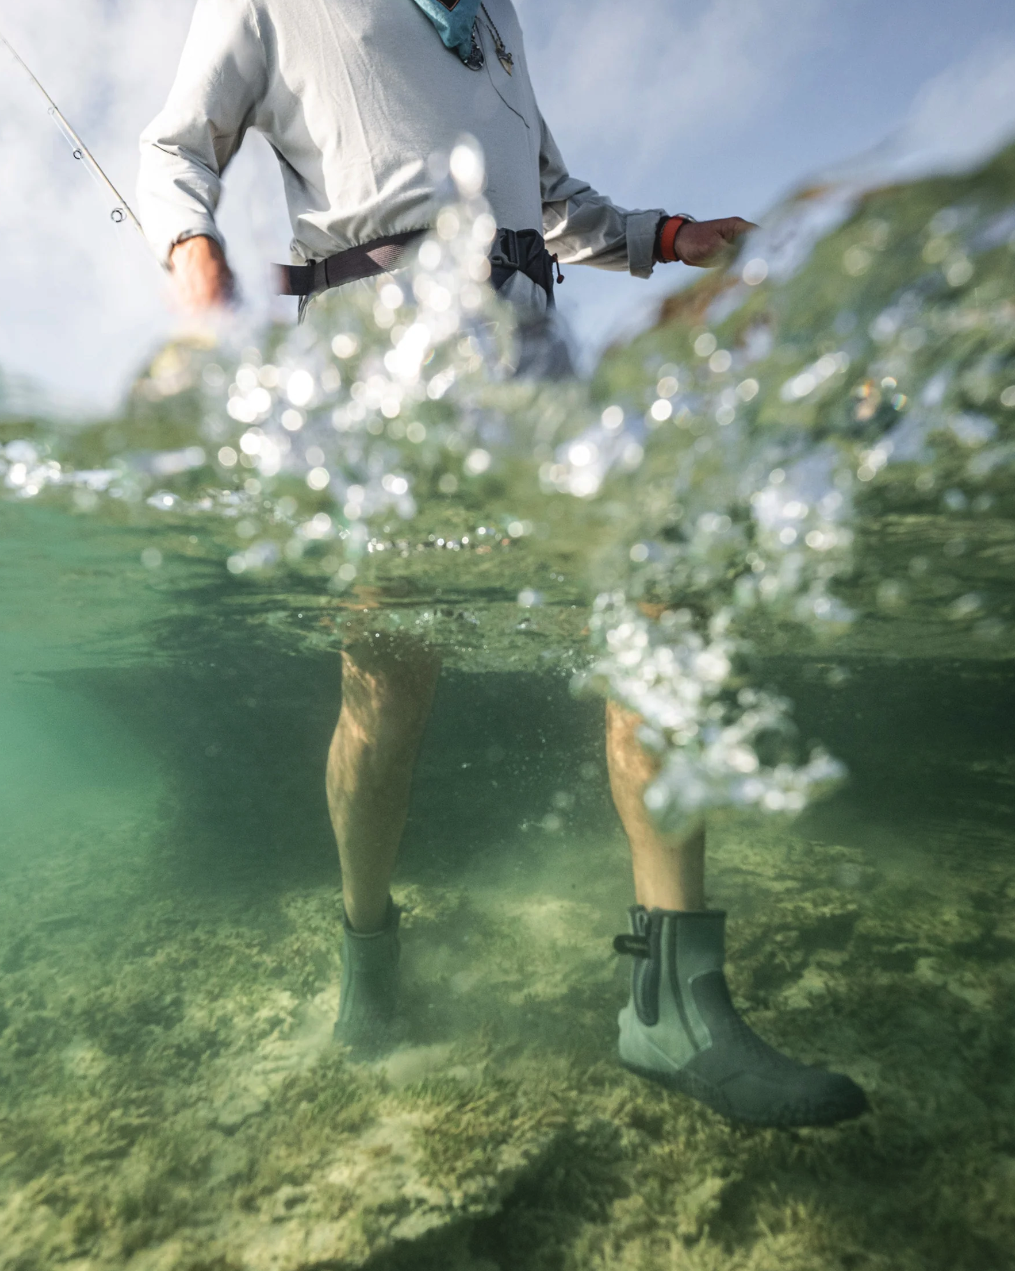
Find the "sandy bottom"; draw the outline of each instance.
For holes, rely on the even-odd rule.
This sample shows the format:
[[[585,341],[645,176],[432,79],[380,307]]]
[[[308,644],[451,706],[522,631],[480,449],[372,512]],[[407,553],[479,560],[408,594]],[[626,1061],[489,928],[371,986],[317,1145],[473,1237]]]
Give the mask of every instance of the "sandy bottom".
[[[395,891],[404,908],[405,1012],[400,1046],[382,1061],[356,1065],[328,1040],[337,1005],[339,892],[325,883],[286,891],[256,885],[172,890],[158,859],[168,849],[158,824],[71,817],[42,860],[27,828],[5,846],[0,914],[0,1259],[2,1271],[278,1271],[367,1267],[486,1271],[877,1268],[1003,1271],[1015,1247],[1015,865],[1010,834],[972,822],[850,820],[841,811],[793,826],[727,814],[713,825],[711,901],[730,908],[730,986],[758,1032],[797,1057],[848,1072],[868,1090],[873,1112],[844,1128],[784,1133],[733,1127],[689,1101],[639,1082],[614,1063],[615,1013],[624,1000],[626,968],[609,947],[629,898],[623,846],[612,824],[593,834],[533,827],[478,859],[454,885],[423,874]]]

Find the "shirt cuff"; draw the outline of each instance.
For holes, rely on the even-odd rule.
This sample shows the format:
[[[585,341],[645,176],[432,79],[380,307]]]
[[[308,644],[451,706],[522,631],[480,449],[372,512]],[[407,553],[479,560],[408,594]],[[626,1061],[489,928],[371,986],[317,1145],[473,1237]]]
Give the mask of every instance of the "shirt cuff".
[[[646,279],[652,276],[654,264],[654,247],[657,227],[661,218],[667,216],[664,209],[633,212],[627,218],[626,224],[629,271],[632,276]]]
[[[147,239],[164,268],[168,269],[171,253],[177,244],[194,237],[205,236],[215,241],[224,249],[225,245],[213,218],[197,208],[165,208],[156,204],[147,206],[139,199],[140,219]]]
[[[163,258],[165,266],[168,268],[173,249],[181,243],[190,239],[203,236],[213,240],[225,251],[225,244],[213,221],[208,223],[186,229],[176,234],[170,241]]]

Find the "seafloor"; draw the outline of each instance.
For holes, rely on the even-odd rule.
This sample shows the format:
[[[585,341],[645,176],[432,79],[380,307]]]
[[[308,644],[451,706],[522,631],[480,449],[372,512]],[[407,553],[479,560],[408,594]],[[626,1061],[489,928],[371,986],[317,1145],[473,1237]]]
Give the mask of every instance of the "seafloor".
[[[802,725],[820,717],[826,737],[852,764],[853,784],[796,822],[725,813],[712,824],[710,900],[729,909],[733,995],[763,1036],[801,1058],[849,1071],[870,1092],[871,1114],[840,1128],[782,1133],[730,1126],[708,1111],[629,1076],[613,1061],[615,1022],[626,971],[609,946],[629,899],[624,844],[605,797],[598,706],[570,700],[558,678],[450,674],[443,682],[418,779],[397,901],[405,906],[405,1022],[401,1047],[380,1063],[356,1065],[328,1041],[337,1001],[339,893],[315,764],[338,694],[325,663],[280,662],[215,668],[216,692],[210,671],[79,673],[48,683],[40,707],[68,748],[105,749],[114,776],[69,769],[64,791],[7,824],[0,867],[0,1267],[5,1271],[290,1271],[331,1268],[550,1271],[555,1268],[996,1271],[1015,1266],[1015,943],[1011,757],[1003,757],[1012,691],[998,664],[855,664],[848,692],[825,687],[819,666],[792,669]]]

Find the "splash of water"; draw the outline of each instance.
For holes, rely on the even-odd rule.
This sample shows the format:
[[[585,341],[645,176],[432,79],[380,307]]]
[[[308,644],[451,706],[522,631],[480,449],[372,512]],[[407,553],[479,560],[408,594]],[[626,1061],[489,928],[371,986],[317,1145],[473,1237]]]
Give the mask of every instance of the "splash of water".
[[[791,634],[834,649],[855,617],[849,586],[871,561],[857,549],[861,514],[877,497],[928,501],[945,514],[988,508],[1009,491],[1015,448],[1004,414],[1015,405],[1010,363],[1015,321],[1010,300],[977,289],[977,258],[1008,249],[1014,225],[995,209],[936,208],[919,235],[922,276],[871,277],[897,229],[862,210],[818,240],[811,263],[834,242],[836,294],[810,296],[803,253],[773,269],[752,243],[741,261],[705,285],[667,354],[615,365],[611,381],[539,385],[512,378],[516,319],[487,286],[494,222],[482,197],[482,156],[464,141],[450,159],[454,188],[408,271],[318,301],[301,327],[271,329],[247,349],[170,346],[135,389],[135,419],[151,419],[173,446],[130,449],[99,431],[71,442],[44,433],[7,442],[0,469],[11,497],[71,496],[83,511],[125,504],[135,515],[227,527],[225,567],[250,587],[280,572],[316,582],[342,611],[368,611],[367,624],[446,647],[458,637],[439,621],[450,588],[466,607],[453,612],[490,636],[499,624],[533,629],[564,600],[586,606],[591,652],[575,686],[608,694],[643,716],[643,740],[660,756],[660,771],[646,801],[669,824],[729,802],[793,812],[842,773],[823,750],[804,755],[792,740],[791,705],[757,684],[751,651]],[[952,617],[997,637],[1005,622],[989,595],[967,590],[950,599]],[[897,613],[909,582],[880,578],[878,602]],[[792,330],[791,317],[810,305],[810,329]],[[877,307],[865,327],[857,314]]]

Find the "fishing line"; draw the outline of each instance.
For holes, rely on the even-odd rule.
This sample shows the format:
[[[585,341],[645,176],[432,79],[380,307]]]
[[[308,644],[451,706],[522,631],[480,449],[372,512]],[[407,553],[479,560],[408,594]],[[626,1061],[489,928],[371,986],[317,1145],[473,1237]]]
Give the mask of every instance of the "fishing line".
[[[154,255],[154,250],[145,235],[140,221],[96,159],[38,79],[5,36],[0,31],[0,41],[7,49],[13,58],[21,67],[48,104],[48,113],[69,145],[74,159],[82,162],[92,177],[107,196],[111,196],[115,205],[110,214],[110,219],[117,225],[129,220],[140,234]]]

